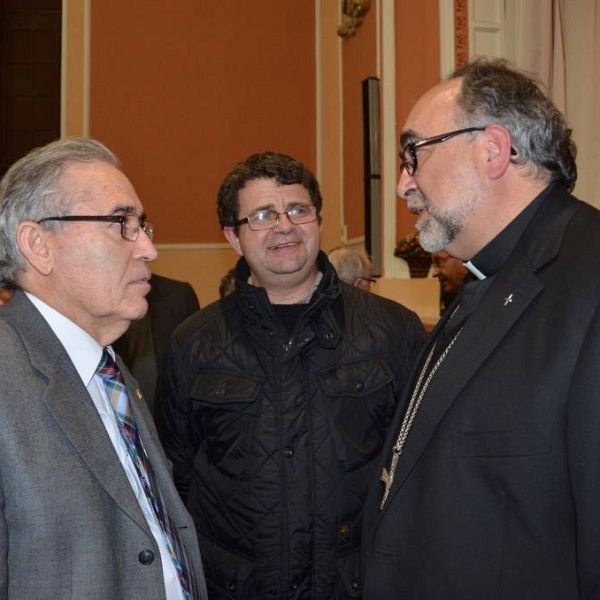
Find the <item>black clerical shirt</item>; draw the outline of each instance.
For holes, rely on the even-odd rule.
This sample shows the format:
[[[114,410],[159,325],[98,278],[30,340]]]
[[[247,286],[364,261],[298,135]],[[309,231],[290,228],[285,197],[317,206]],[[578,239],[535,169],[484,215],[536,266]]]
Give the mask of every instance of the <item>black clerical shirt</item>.
[[[491,286],[497,272],[508,262],[520,239],[526,232],[529,225],[544,199],[556,184],[552,184],[546,188],[511,222],[494,238],[469,261],[463,264],[471,272],[467,275],[457,298],[448,311],[450,316],[443,326],[437,331],[438,346],[437,353],[441,353],[448,343],[474,310],[480,300]]]

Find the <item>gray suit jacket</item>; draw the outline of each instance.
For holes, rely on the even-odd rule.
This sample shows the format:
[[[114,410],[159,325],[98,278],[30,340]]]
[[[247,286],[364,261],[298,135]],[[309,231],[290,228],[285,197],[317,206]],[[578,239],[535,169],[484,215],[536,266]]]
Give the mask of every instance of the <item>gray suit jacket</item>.
[[[63,347],[41,315],[22,292],[18,292],[0,313],[0,599],[164,600],[165,592],[159,550],[90,396]],[[138,427],[165,498],[168,511],[178,527],[204,598],[206,591],[194,526],[173,485],[170,470],[145,404],[135,401],[137,385],[121,362],[120,364],[129,390]],[[140,554],[149,550],[155,558],[149,565],[140,563]]]

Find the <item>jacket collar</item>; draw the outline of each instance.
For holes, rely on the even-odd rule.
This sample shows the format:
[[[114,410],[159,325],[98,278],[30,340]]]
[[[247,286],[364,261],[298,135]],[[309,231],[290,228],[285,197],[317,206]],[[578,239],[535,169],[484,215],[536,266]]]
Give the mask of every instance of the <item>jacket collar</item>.
[[[304,345],[315,338],[322,347],[332,348],[337,346],[341,338],[342,318],[341,302],[337,302],[341,294],[341,284],[324,251],[320,251],[317,258],[317,266],[323,275],[310,303],[306,305],[306,310],[300,318],[296,330],[298,338],[302,338]],[[235,279],[235,295],[237,303],[249,325],[258,329],[270,336],[273,331],[282,331],[283,327],[272,308],[265,289],[248,284],[250,269],[248,264],[243,257],[237,261]]]

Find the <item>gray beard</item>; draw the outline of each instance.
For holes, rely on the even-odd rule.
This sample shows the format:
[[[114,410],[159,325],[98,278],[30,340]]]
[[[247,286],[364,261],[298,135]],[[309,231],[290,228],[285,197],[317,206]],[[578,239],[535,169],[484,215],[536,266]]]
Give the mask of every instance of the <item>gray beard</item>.
[[[444,249],[448,244],[452,242],[456,235],[458,230],[455,224],[443,218],[429,214],[427,224],[416,224],[419,231],[419,240],[422,247],[429,252],[438,252]]]

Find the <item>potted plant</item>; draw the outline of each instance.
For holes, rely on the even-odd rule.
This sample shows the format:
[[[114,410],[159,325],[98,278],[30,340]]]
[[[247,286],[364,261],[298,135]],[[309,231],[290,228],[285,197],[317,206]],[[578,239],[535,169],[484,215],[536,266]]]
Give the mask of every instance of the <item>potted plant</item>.
[[[418,232],[414,232],[399,240],[394,252],[395,256],[405,260],[408,264],[411,278],[422,278],[428,275],[431,265],[431,254],[423,249],[419,241],[419,236]]]

